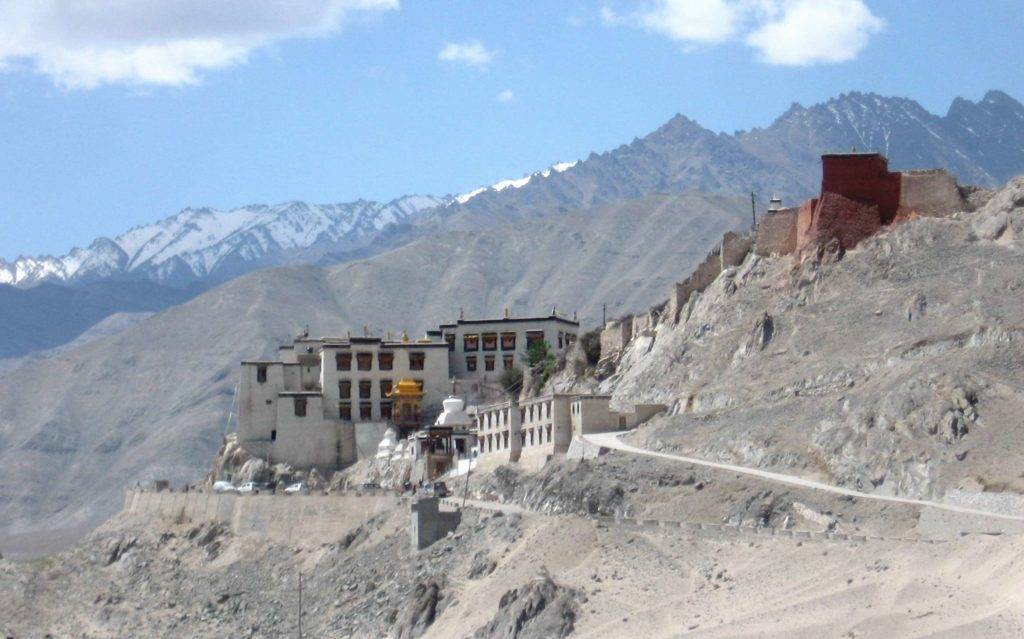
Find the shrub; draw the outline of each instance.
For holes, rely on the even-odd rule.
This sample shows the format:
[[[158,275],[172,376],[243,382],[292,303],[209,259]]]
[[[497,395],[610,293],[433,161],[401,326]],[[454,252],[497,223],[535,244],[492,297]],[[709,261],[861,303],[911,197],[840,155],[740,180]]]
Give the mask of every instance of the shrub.
[[[601,357],[600,332],[600,328],[597,328],[584,334],[580,337],[579,344],[580,348],[586,359],[587,364],[591,366],[596,366]]]
[[[521,368],[513,367],[503,371],[498,381],[507,394],[512,395],[518,395],[522,387],[524,374]]]

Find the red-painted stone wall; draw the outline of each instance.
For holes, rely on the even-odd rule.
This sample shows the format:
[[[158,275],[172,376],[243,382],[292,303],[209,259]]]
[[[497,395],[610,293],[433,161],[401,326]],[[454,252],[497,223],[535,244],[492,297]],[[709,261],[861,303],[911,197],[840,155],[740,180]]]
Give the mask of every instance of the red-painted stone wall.
[[[825,192],[816,200],[810,200],[803,205],[798,214],[798,245],[802,248],[836,239],[844,249],[854,248],[859,242],[878,232],[882,226],[879,207],[874,204],[857,201],[832,192]]]
[[[850,199],[877,205],[882,224],[890,224],[895,217],[899,208],[901,177],[899,172],[889,173],[886,158],[879,154],[865,153],[855,154],[828,154],[822,156],[823,169],[822,194],[835,193]]]

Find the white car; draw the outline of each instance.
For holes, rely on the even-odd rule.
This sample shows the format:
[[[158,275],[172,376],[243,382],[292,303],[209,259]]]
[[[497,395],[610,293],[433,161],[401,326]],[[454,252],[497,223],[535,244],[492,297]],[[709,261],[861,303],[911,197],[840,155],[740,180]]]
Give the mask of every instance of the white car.
[[[231,482],[227,481],[218,481],[213,484],[213,491],[217,493],[234,492],[238,490]]]
[[[259,485],[254,482],[248,482],[241,485],[236,491],[240,494],[258,494],[259,490]]]
[[[304,492],[304,486],[302,482],[297,482],[286,487],[283,491],[287,494],[298,494]]]

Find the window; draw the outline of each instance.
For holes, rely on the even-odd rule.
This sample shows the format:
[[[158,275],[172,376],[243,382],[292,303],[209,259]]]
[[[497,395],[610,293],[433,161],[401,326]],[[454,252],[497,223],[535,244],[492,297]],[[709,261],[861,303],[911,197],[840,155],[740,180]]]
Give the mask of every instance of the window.
[[[385,371],[389,371],[393,369],[393,361],[394,357],[393,353],[382,353],[384,352],[378,354],[378,366],[379,370]]]
[[[388,379],[381,379],[380,382],[380,394],[382,398],[387,397],[390,393],[392,389],[392,380]]]
[[[293,405],[294,415],[297,417],[305,417],[307,412],[307,401],[305,397],[294,397],[293,400]]]
[[[256,381],[259,383],[265,383],[267,380],[267,365],[258,365],[257,370]]]
[[[360,420],[364,421],[368,421],[372,419],[372,402],[360,402],[359,410],[360,414]]]
[[[266,405],[270,405],[272,404],[272,400],[270,399],[266,399],[265,401]]]
[[[487,371],[495,371],[495,356],[491,355],[487,355],[484,357],[485,369]]]
[[[625,429],[626,425],[626,419],[624,416],[620,416],[618,419],[619,428],[624,429]]]
[[[339,418],[342,420],[351,421],[352,417],[352,410],[351,403],[347,401],[339,402]]]
[[[270,441],[276,441],[277,433],[277,431],[272,429],[270,437]]]
[[[514,356],[510,355],[504,355],[503,358],[503,368],[506,370],[514,368]]]
[[[497,333],[484,333],[482,336],[483,351],[493,351],[497,349],[497,344],[498,338]]]
[[[335,357],[336,365],[336,370],[351,370],[351,353],[336,353]]]
[[[501,333],[501,350],[515,350],[516,346],[516,333],[512,332]]]
[[[351,397],[351,380],[339,380],[339,397],[344,399]]]
[[[454,333],[449,333],[444,335],[444,340],[448,345],[450,351],[454,350],[456,337]]]
[[[476,356],[466,356],[466,371],[473,372],[477,370],[477,360]]]
[[[546,406],[546,416],[549,420],[551,417],[551,413],[552,403],[547,401]]]
[[[367,399],[371,398],[371,394],[372,382],[369,380],[359,380],[359,399]]]
[[[380,405],[381,419],[392,419],[392,403],[389,401],[382,401]]]
[[[372,370],[372,353],[357,353],[356,357],[357,361],[357,369],[361,371],[368,371]]]
[[[531,348],[535,345],[540,343],[544,341],[544,332],[539,330],[532,331],[526,331],[526,343],[527,349]]]
[[[425,358],[425,354],[422,352],[411,352],[408,354],[409,358],[409,370],[415,370],[419,371],[424,370]]]
[[[477,351],[479,348],[479,334],[466,334],[463,339],[464,343],[464,351],[468,352],[473,351]]]
[[[560,331],[558,334],[558,348],[561,349],[564,347],[565,334],[564,333]]]

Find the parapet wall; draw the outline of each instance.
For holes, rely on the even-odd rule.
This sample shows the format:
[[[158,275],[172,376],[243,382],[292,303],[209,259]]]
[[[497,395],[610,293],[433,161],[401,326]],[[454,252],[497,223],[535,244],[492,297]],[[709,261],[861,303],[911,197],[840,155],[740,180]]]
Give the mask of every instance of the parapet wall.
[[[675,285],[671,293],[669,304],[669,310],[673,323],[678,321],[680,311],[685,305],[693,293],[702,291],[713,282],[724,269],[741,264],[751,249],[753,239],[749,236],[743,236],[730,231],[725,234],[719,246],[712,250],[705,259],[686,280]]]
[[[237,535],[256,535],[281,543],[318,545],[335,541],[373,515],[396,508],[402,500],[395,494],[359,494],[353,493],[322,495],[239,495],[230,493],[150,491],[131,490],[126,493],[123,514],[150,518],[173,522],[214,522],[226,525]]]
[[[759,220],[756,232],[754,251],[757,255],[767,257],[774,255],[787,255],[796,251],[797,208],[787,208],[768,213]]]
[[[952,175],[941,169],[908,171],[901,174],[900,204],[900,212],[908,214],[912,211],[922,216],[945,217],[966,209],[966,205]]]
[[[600,340],[601,356],[604,357],[619,353],[629,342],[632,337],[632,333],[633,319],[631,315],[621,319],[608,322],[602,330],[600,336]]]

